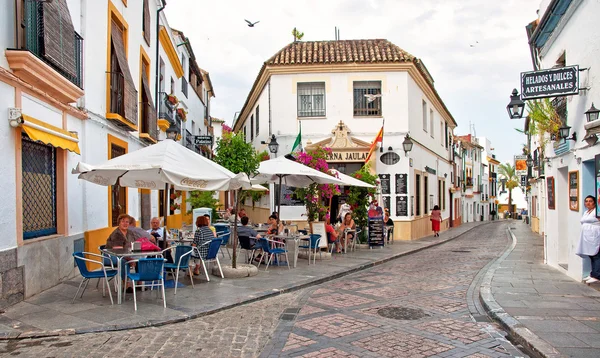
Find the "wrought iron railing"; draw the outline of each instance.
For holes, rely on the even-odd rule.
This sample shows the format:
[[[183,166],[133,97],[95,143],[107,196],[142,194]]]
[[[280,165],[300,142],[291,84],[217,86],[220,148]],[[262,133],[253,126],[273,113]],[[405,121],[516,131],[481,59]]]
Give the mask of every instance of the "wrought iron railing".
[[[192,133],[186,129],[185,132],[185,147],[186,147],[191,150],[195,151],[194,139]]]
[[[80,88],[83,88],[83,38],[77,32],[73,31],[74,47],[73,60],[75,64],[75,69],[74,74],[71,74],[47,59],[46,50],[44,39],[44,11],[42,2],[27,0],[24,3],[24,20],[23,24],[24,40],[23,49],[27,50],[47,64],[71,82]]]
[[[141,120],[140,133],[147,133],[153,140],[158,140],[157,118],[157,114],[152,104],[144,102],[140,103],[141,109]]]
[[[162,119],[166,119],[170,121],[169,122],[173,123],[175,119],[174,112],[175,109],[175,105],[171,104],[168,100],[168,94],[164,92],[160,92],[159,95],[159,113],[158,117]]]

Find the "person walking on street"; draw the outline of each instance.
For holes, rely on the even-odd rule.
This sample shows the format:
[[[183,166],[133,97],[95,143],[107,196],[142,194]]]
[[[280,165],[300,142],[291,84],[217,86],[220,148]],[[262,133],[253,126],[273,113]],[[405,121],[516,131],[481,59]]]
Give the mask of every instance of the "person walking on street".
[[[596,198],[590,195],[585,198],[584,204],[586,209],[580,221],[581,225],[580,239],[576,254],[582,257],[589,257],[591,261],[591,271],[589,275],[583,279],[588,284],[600,281],[600,222],[596,217]]]
[[[438,205],[435,205],[432,212],[431,211],[431,215],[430,219],[432,223],[432,231],[434,231],[434,237],[439,237],[440,226],[442,218],[440,209]]]

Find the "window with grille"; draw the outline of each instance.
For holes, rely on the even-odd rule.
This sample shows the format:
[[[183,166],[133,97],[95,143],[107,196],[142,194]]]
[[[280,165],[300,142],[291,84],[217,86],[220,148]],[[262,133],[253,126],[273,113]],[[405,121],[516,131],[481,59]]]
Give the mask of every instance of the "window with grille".
[[[420,181],[421,175],[419,174],[415,174],[415,215],[417,216],[421,215],[421,185]]]
[[[381,90],[381,81],[358,81],[353,83],[354,111],[354,116],[382,116]]]
[[[325,98],[325,82],[313,82],[311,83],[297,83],[298,117],[323,117],[326,115]]]
[[[250,140],[252,141],[254,138],[254,115],[251,115],[250,124]]]
[[[257,138],[259,134],[259,122],[260,124],[259,115],[259,106],[257,106],[255,112],[255,122],[256,134]]]
[[[423,125],[423,129],[426,133],[427,131],[427,104],[423,99],[422,103],[422,107]]]
[[[54,147],[37,142],[32,141],[25,133],[22,137],[22,180],[23,222],[23,239],[28,239],[55,234],[57,233],[56,180],[56,150]]]

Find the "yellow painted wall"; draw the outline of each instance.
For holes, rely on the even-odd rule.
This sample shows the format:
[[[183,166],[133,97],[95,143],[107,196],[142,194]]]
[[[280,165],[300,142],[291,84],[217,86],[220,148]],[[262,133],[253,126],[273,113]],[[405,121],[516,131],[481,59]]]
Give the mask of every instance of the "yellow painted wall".
[[[245,209],[246,213],[249,218],[251,223],[266,223],[268,222],[268,218],[271,214],[270,210],[267,208],[262,208],[243,205],[241,205],[241,208]]]
[[[98,249],[100,245],[105,245],[107,240],[110,235],[115,229],[115,227],[106,227],[101,229],[92,230],[84,232],[84,251],[99,254],[99,249]],[[95,264],[87,263],[88,269],[92,270],[100,268],[100,266]],[[96,257],[92,259],[97,259]]]
[[[535,217],[532,217],[531,220],[531,228],[533,232],[540,233],[539,222],[539,218]]]

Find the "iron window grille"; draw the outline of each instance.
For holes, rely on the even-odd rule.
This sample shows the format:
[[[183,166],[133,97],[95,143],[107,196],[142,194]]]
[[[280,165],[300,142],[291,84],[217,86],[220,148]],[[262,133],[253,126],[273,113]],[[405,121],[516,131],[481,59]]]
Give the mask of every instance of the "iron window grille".
[[[354,116],[382,116],[381,90],[381,81],[358,81],[353,83],[354,109]],[[367,98],[368,95],[378,96],[376,97]]]
[[[325,82],[316,82],[312,83],[297,83],[298,117],[323,117],[326,115],[325,98]]]
[[[163,119],[167,119],[170,122],[174,122],[175,118],[174,113],[175,105],[171,104],[168,100],[168,94],[165,92],[160,92],[159,95],[159,118]]]
[[[23,217],[23,239],[25,240],[43,236],[52,235],[57,233],[56,156],[56,149],[52,146],[32,141],[26,134],[22,134],[22,185]]]

